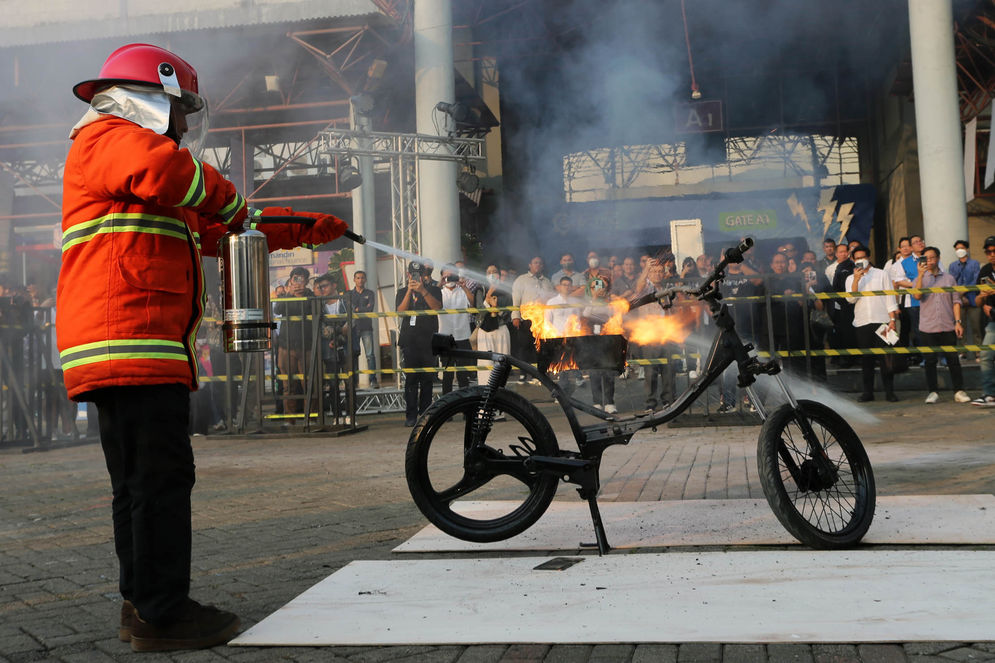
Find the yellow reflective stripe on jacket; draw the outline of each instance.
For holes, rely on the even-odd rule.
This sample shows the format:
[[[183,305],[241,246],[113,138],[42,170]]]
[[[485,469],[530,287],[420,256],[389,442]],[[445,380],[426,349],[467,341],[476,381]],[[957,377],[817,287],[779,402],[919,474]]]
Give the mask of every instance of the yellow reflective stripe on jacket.
[[[96,219],[75,224],[63,235],[62,244],[63,252],[74,246],[87,241],[100,234],[122,232],[133,232],[154,234],[172,237],[186,241],[188,237],[188,233],[186,224],[175,218],[138,213],[112,213]]]
[[[93,342],[69,348],[59,352],[63,370],[98,362],[125,359],[162,359],[188,362],[188,353],[183,343],[171,340],[151,339],[113,339],[109,340]]]
[[[202,164],[195,158],[191,157],[195,167],[195,172],[185,197],[177,206],[188,206],[195,207],[201,204],[206,196],[205,181],[204,181]]]
[[[236,192],[235,196],[231,202],[220,210],[219,210],[218,215],[222,217],[224,225],[228,225],[245,204],[245,200],[240,194]]]

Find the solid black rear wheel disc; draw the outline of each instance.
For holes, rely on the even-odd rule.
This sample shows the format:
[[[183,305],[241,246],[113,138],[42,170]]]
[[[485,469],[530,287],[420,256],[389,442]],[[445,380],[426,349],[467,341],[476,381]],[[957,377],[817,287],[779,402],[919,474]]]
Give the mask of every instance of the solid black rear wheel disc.
[[[526,461],[533,455],[552,456],[558,453],[555,436],[547,421],[531,403],[509,390],[497,390],[490,404],[493,416],[502,420],[494,421],[480,445],[473,446],[474,427],[482,425],[485,387],[478,386],[447,394],[428,409],[413,430],[407,447],[405,469],[409,490],[417,506],[429,520],[447,534],[467,541],[486,542],[506,539],[527,529],[545,512],[555,494],[559,479],[555,474],[538,472]],[[480,501],[488,502],[485,510]]]

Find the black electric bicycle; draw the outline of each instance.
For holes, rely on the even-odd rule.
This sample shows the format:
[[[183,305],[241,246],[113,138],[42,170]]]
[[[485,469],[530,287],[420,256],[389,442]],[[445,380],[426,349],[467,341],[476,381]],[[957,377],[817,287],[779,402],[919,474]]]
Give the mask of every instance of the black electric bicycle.
[[[627,444],[637,431],[671,421],[689,407],[734,361],[738,367],[738,387],[745,389],[763,421],[758,442],[757,458],[763,491],[774,514],[789,533],[803,543],[818,549],[846,548],[858,543],[870,527],[875,508],[875,484],[869,460],[857,434],[839,414],[819,402],[795,399],[782,378],[777,360],[761,361],[751,344],[744,343],[736,333],[733,318],[718,289],[728,264],[740,262],[753,243],[749,237],[738,246],[726,250],[723,258],[700,286],[676,286],[632,301],[632,308],[658,301],[666,309],[680,292],[706,303],[718,329],[701,373],[673,403],[659,409],[626,415],[613,415],[569,396],[546,372],[555,359],[540,346],[538,368],[505,354],[456,349],[450,336],[435,335],[432,349],[442,357],[494,361],[488,383],[444,395],[423,414],[412,431],[406,450],[406,477],[411,495],[422,513],[443,532],[466,541],[492,542],[518,535],[536,522],[550,505],[560,480],[577,485],[580,497],[588,502],[600,554],[610,549],[597,502],[601,456],[610,445]],[[505,388],[512,366],[539,381],[561,405],[577,445],[577,451],[561,450],[549,422],[530,401]],[[597,357],[612,356],[624,368],[625,338],[592,336],[560,339],[553,354],[582,349],[586,338],[600,346],[588,354]],[[760,374],[773,377],[787,402],[768,412],[753,385]],[[499,500],[488,505],[510,505],[502,513],[480,509],[477,500]],[[600,419],[597,424],[580,425],[578,410]]]

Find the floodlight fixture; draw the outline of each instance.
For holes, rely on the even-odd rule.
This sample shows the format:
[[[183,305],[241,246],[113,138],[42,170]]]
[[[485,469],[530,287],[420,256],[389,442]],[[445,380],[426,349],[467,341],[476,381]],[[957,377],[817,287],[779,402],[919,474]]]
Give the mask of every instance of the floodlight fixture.
[[[452,104],[441,101],[436,104],[435,109],[448,115],[457,123],[465,123],[471,121],[471,111],[469,107],[463,103],[457,102]]]
[[[462,170],[457,177],[457,185],[460,191],[466,194],[474,193],[479,187],[479,178],[475,173],[475,169],[472,165],[467,165],[466,169]]]
[[[362,177],[358,169],[352,164],[351,160],[346,160],[344,164],[339,166],[337,173],[338,182],[340,190],[350,191],[358,187],[362,184]]]

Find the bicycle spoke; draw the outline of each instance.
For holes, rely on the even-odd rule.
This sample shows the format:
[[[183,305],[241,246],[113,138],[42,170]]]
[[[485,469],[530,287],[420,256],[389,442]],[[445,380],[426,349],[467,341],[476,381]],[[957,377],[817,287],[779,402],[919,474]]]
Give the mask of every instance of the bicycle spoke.
[[[818,491],[802,491],[795,480],[795,471],[810,454],[807,443],[804,449],[799,448],[796,440],[804,437],[796,421],[793,426],[786,427],[782,435],[782,448],[780,462],[782,480],[786,489],[793,486],[788,492],[789,498],[800,515],[823,531],[832,532],[840,531],[846,527],[854,511],[857,498],[851,467],[844,451],[828,429],[813,422],[813,428],[822,450],[838,476],[831,487]],[[798,430],[798,437],[793,433],[796,426]]]

